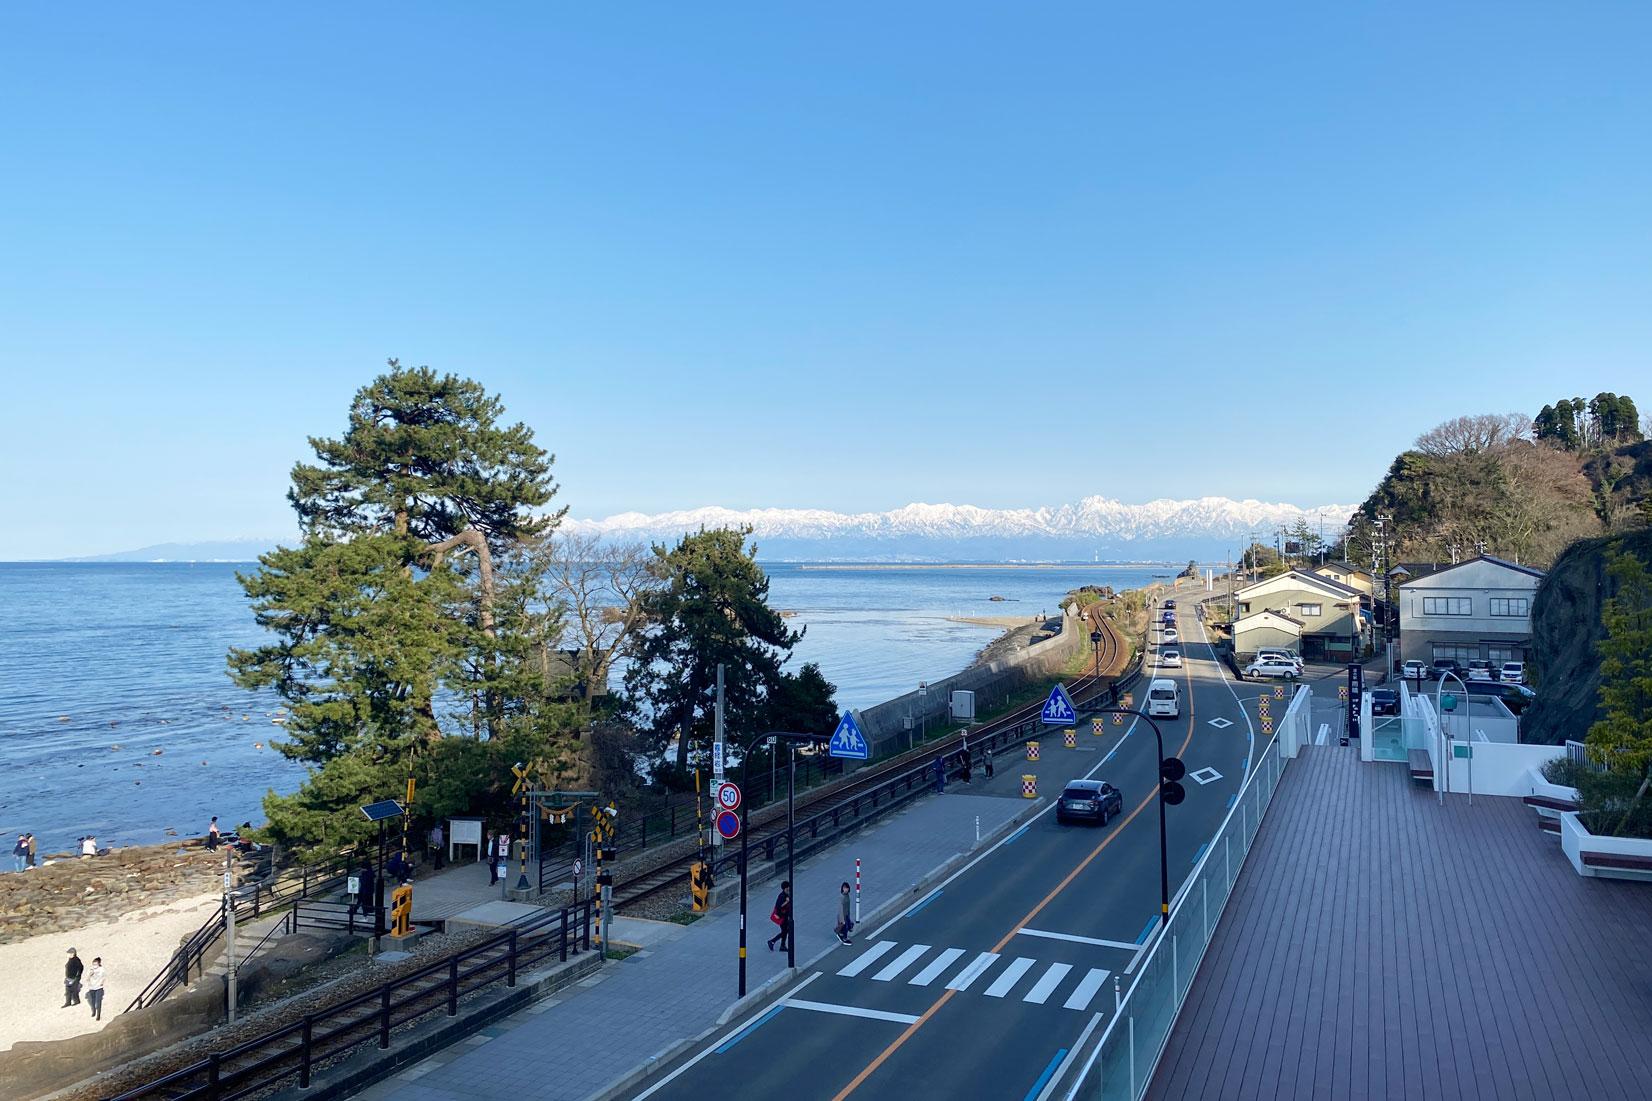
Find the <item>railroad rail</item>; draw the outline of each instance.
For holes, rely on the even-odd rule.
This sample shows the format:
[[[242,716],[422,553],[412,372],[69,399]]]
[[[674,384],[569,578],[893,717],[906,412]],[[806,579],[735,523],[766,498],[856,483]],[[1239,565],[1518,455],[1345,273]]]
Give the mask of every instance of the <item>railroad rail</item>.
[[[812,793],[799,804],[794,826],[800,855],[909,801],[932,786],[934,756],[950,759],[964,746],[965,735],[960,734],[903,754],[884,764],[865,769],[845,783]],[[1042,701],[1023,706],[966,735],[973,754],[1002,752],[1043,727],[1039,720]],[[687,892],[686,877],[697,855],[691,852],[614,887],[615,910],[632,907],[675,887]],[[1114,673],[1087,673],[1074,680],[1068,691],[1076,703],[1085,702],[1119,684],[1129,683],[1141,671],[1139,658]],[[759,825],[750,825],[749,849],[761,859],[771,861],[784,852],[788,824],[783,817]],[[1115,628],[1098,614],[1090,620],[1101,633],[1099,669],[1113,669],[1123,652],[1123,644]],[[713,861],[713,876],[737,871],[738,854],[730,850]]]

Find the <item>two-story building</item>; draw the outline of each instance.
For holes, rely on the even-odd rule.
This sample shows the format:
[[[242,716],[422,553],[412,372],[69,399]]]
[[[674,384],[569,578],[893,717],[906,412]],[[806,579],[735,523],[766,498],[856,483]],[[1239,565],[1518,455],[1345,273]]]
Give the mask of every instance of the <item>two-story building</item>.
[[[1275,646],[1298,650],[1305,661],[1346,661],[1362,655],[1367,634],[1367,619],[1361,609],[1361,590],[1316,573],[1292,570],[1236,591],[1236,617],[1232,626],[1235,655],[1244,661],[1263,647]],[[1297,645],[1284,641],[1294,631]]]
[[[1380,595],[1376,591],[1376,581],[1371,573],[1345,561],[1337,560],[1329,560],[1307,571],[1359,590],[1366,599],[1368,605],[1373,597]]]
[[[1524,661],[1531,638],[1531,604],[1544,572],[1495,557],[1483,555],[1400,583],[1398,591],[1401,660],[1418,660],[1428,665],[1437,659],[1453,659],[1466,666],[1470,660],[1488,660],[1495,666],[1507,661]]]

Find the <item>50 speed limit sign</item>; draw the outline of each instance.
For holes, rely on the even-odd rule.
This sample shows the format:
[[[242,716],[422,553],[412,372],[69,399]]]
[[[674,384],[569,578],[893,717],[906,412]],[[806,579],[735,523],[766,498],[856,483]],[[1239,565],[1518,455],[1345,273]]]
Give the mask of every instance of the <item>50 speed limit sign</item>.
[[[729,811],[734,811],[738,809],[742,800],[741,792],[737,785],[731,782],[725,782],[718,785],[716,792],[716,799],[720,808]]]

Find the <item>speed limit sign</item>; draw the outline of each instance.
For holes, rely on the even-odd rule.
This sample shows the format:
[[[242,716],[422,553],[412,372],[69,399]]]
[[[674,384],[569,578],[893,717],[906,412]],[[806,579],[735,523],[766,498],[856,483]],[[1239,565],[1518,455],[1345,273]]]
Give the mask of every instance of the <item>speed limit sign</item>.
[[[737,785],[731,782],[724,782],[717,787],[716,798],[719,805],[724,810],[733,811],[738,809],[742,800],[741,792]]]

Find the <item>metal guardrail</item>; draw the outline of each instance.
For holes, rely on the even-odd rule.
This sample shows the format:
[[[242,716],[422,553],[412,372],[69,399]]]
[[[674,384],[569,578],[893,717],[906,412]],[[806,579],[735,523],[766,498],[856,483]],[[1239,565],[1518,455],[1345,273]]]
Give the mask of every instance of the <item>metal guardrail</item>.
[[[265,1091],[294,1079],[300,1088],[309,1088],[316,1065],[374,1040],[380,1049],[388,1049],[393,1029],[440,1011],[453,1018],[461,998],[498,984],[513,988],[521,971],[591,949],[592,902],[588,900],[513,926],[466,950],[385,983],[365,993],[258,1036],[167,1075],[117,1095],[110,1101],[129,1101],[160,1097],[172,1101],[229,1101]]]
[[[1271,738],[1216,834],[1173,902],[1169,918],[1146,951],[1127,990],[1065,1097],[1065,1101],[1140,1101],[1146,1091],[1218,921],[1290,759],[1279,754],[1279,737]]]

